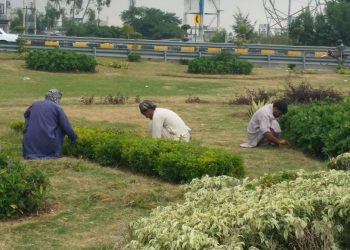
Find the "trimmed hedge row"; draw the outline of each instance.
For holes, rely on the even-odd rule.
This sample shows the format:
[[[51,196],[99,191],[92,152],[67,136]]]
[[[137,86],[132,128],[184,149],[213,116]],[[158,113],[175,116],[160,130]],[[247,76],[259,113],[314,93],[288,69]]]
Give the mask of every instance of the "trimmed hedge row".
[[[58,49],[52,50],[32,50],[26,55],[25,59],[27,67],[31,69],[38,70],[56,72],[78,71],[83,72],[95,72],[95,68],[97,64],[96,59],[92,56],[77,53]]]
[[[188,65],[188,73],[198,73],[219,74],[249,74],[252,72],[253,64],[245,60],[239,59],[239,57],[226,52],[222,52],[212,57],[199,57],[195,59],[190,61]]]
[[[285,138],[290,142],[304,151],[318,157],[325,158],[336,156],[342,153],[350,151],[350,99],[347,99],[339,103],[325,102],[313,102],[309,104],[294,107],[285,115],[281,121],[281,124]]]
[[[227,175],[240,178],[244,176],[244,171],[241,157],[221,150],[202,147],[192,142],[188,143],[166,140],[160,140],[149,138],[142,138],[134,135],[112,131],[106,131],[98,129],[84,128],[75,129],[79,138],[75,144],[70,144],[67,139],[64,146],[64,153],[70,155],[77,157],[81,157],[95,161],[101,165],[112,166],[116,166],[121,165],[133,171],[153,176],[158,176],[164,180],[175,182],[189,181],[194,178],[206,175],[212,176]]]
[[[8,218],[15,215],[34,212],[41,208],[43,206],[46,196],[46,191],[49,185],[48,179],[46,175],[42,170],[36,169],[31,171],[23,164],[19,162],[11,160],[5,152],[0,152],[0,219]]]

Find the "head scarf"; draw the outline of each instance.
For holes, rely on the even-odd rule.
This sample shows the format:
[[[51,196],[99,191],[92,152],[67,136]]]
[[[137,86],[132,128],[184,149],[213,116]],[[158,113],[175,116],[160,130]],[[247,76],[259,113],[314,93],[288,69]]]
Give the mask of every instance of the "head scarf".
[[[141,113],[142,113],[148,110],[149,109],[155,109],[157,107],[154,102],[147,100],[145,100],[139,104],[139,108]]]
[[[45,98],[46,100],[50,100],[54,102],[59,105],[63,94],[62,93],[62,92],[57,89],[51,89],[46,93]]]

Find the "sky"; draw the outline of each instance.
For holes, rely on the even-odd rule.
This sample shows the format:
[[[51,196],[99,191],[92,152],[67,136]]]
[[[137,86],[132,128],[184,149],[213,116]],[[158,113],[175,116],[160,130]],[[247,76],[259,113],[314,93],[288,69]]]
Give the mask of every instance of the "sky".
[[[234,22],[233,16],[237,11],[238,7],[244,14],[249,14],[249,18],[252,22],[256,22],[256,26],[267,23],[267,21],[263,4],[263,0],[221,0],[220,2],[221,16],[221,27],[224,28],[230,32],[232,30],[232,26]],[[184,0],[136,0],[136,6],[139,7],[143,6],[145,7],[161,9],[162,11],[175,13],[181,20],[183,19],[184,7]],[[111,25],[121,26],[122,23],[120,17],[121,12],[129,8],[129,0],[111,0],[111,7],[102,9],[101,16],[101,20],[108,20],[108,24]],[[310,0],[292,0],[291,9],[292,13],[301,9],[303,5],[305,7]],[[285,13],[288,13],[288,0],[273,0],[277,9]],[[36,0],[38,10],[43,11],[47,1],[45,0]],[[14,0],[10,0],[12,7],[14,8],[23,6],[23,0]],[[24,0],[29,5],[33,0]],[[210,11],[211,4],[206,4],[209,8],[205,11]],[[189,21],[194,19],[188,15]],[[212,0],[205,0],[206,2],[210,2]]]

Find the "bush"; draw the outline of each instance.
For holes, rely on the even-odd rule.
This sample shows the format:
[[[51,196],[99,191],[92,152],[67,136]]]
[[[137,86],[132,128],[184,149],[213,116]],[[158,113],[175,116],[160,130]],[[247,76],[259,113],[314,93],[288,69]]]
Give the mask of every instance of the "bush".
[[[21,121],[13,120],[15,121],[11,121],[10,124],[10,128],[18,132],[22,132],[24,128],[24,123],[25,122]]]
[[[78,72],[76,71],[85,72],[95,72],[95,68],[97,64],[96,59],[92,56],[77,53],[58,49],[52,50],[31,50],[28,54],[25,59],[27,67],[31,69],[38,70],[56,72],[66,72],[71,71]]]
[[[252,100],[250,106],[248,108],[247,113],[249,118],[251,118],[254,114],[255,112],[267,104],[263,101],[260,101],[256,103],[254,100]]]
[[[307,81],[303,81],[298,85],[294,85],[290,82],[287,82],[287,84],[284,91],[284,97],[283,99],[289,103],[307,103],[312,101],[329,99],[335,101],[339,101],[343,99],[342,95],[337,91],[331,88],[327,88],[325,89],[321,88],[317,89],[313,88]]]
[[[281,120],[281,125],[283,129],[284,137],[291,143],[300,148],[304,151],[318,157],[323,158],[333,157],[346,152],[350,152],[350,119],[350,98],[338,103],[334,103],[329,101],[319,102],[313,102],[309,104],[302,105],[295,107],[291,107],[289,111]]]
[[[250,74],[252,70],[253,66],[251,63],[245,60],[242,60],[235,56],[227,52],[222,52],[212,57],[200,57],[193,60],[189,61],[188,68],[188,73],[198,73],[219,74]]]
[[[185,102],[188,103],[200,103],[201,101],[199,97],[195,96],[189,96],[186,100]]]
[[[141,138],[132,134],[115,131],[105,131],[97,129],[88,129],[76,128],[79,140],[74,144],[70,144],[66,139],[64,147],[64,153],[78,157],[83,157],[97,162],[103,165],[112,166],[123,166],[133,171],[153,176],[158,176],[162,179],[174,182],[190,181],[194,178],[205,175],[214,176],[223,174],[240,178],[244,176],[244,170],[241,158],[233,154],[220,150],[205,148],[191,142],[187,143],[175,141],[146,138]]]
[[[183,203],[154,209],[150,215],[131,223],[131,242],[124,248],[129,250],[144,249],[303,249],[350,249],[349,233],[350,199],[349,193],[350,183],[350,172],[337,171],[308,173],[300,172],[294,173],[280,173],[255,180],[239,180],[225,176],[198,179],[194,179],[186,188],[185,199]]]
[[[103,100],[103,104],[125,104],[128,99],[128,97],[123,95],[122,93],[119,93],[115,96],[109,95],[104,98]]]
[[[186,59],[180,59],[179,62],[180,65],[188,65],[190,60]]]
[[[11,160],[5,152],[0,152],[0,219],[7,218],[16,215],[34,212],[43,207],[46,196],[46,191],[49,184],[45,173],[39,169],[29,170],[26,166],[19,162]]]
[[[341,170],[346,170],[344,171],[350,170],[350,153],[348,152],[341,154],[334,158],[331,158],[326,166],[330,169]]]
[[[93,104],[94,100],[94,96],[83,96],[80,101],[85,105],[89,105]]]
[[[131,62],[139,62],[141,60],[141,56],[138,54],[134,53],[130,53],[129,55],[128,53],[128,61]]]

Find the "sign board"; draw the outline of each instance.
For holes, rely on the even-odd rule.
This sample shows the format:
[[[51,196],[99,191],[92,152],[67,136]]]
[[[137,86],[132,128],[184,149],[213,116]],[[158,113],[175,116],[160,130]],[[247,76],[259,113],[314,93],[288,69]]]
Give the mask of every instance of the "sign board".
[[[197,15],[194,15],[194,23],[196,24],[200,24],[201,20],[201,16],[199,14],[195,14]]]

